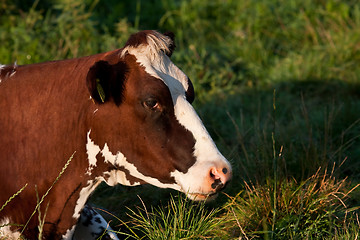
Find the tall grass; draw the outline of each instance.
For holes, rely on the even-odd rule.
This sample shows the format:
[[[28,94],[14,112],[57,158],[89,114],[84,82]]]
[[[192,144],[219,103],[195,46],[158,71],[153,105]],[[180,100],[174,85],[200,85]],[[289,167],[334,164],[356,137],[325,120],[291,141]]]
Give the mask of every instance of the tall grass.
[[[35,1],[28,11],[21,14],[13,14],[8,17],[6,15],[0,16],[2,24],[0,26],[0,40],[2,43],[0,47],[0,58],[2,63],[12,63],[16,61],[19,65],[37,62],[70,58],[78,57],[93,54],[112,49],[120,48],[127,39],[131,31],[126,22],[121,22],[122,26],[118,28],[117,34],[115,36],[105,33],[100,33],[98,24],[90,18],[98,1],[94,1],[88,6],[81,1],[60,1],[50,9],[44,10],[38,10],[37,7],[40,1]],[[16,7],[9,1],[8,5],[0,5],[0,13]],[[124,30],[126,34],[122,34]]]
[[[244,182],[244,188],[233,197],[229,196],[226,204],[222,208],[192,202],[181,196],[175,198],[171,197],[168,203],[159,207],[147,206],[141,200],[141,206],[128,210],[129,222],[119,231],[132,239],[272,239],[357,239],[360,227],[359,216],[359,207],[352,207],[349,203],[350,197],[359,185],[350,188],[346,180],[338,180],[333,176],[335,167],[329,171],[320,169],[308,179],[299,182],[294,179],[286,179],[276,182],[272,179],[261,185]],[[127,229],[131,230],[131,234],[125,233]],[[276,218],[273,217],[275,213],[273,204],[275,204]]]
[[[49,205],[49,202],[47,205],[43,214],[43,217],[42,215],[40,207],[45,199],[46,197],[61,177],[65,171],[68,167],[74,156],[75,152],[74,152],[67,161],[64,166],[61,170],[56,178],[43,195],[42,195],[40,199],[38,194],[37,187],[35,184],[35,192],[37,200],[37,203],[34,210],[27,221],[24,225],[20,225],[16,223],[11,223],[8,225],[13,226],[17,226],[22,228],[22,229],[20,233],[21,235],[26,229],[33,216],[37,213],[38,215],[38,232],[39,230],[38,240],[43,239],[42,235],[43,233],[43,227],[45,222],[47,210]],[[28,183],[26,183],[23,187],[9,198],[2,206],[0,210],[0,212],[4,209],[9,202],[10,202],[17,196],[27,187]],[[6,238],[10,236],[4,236],[0,235],[0,239],[8,239]],[[0,225],[0,234],[1,232],[1,228],[9,226],[7,225]]]
[[[130,210],[130,215],[134,230],[140,231],[140,238],[159,240],[157,239],[198,239],[214,237],[214,229],[221,223],[221,219],[215,217],[219,213],[219,209],[207,210],[204,203],[196,203],[179,196],[177,198],[171,197],[167,205],[160,208],[155,208],[151,206],[151,210],[149,212],[145,204],[137,210]]]
[[[317,171],[318,167],[326,167],[335,163],[340,167],[336,172],[341,178],[350,175],[353,180],[359,179],[359,172],[357,171],[359,164],[357,160],[359,153],[357,146],[360,135],[359,115],[349,113],[351,105],[358,106],[359,100],[352,92],[351,88],[343,88],[336,84],[327,86],[327,92],[323,95],[318,93],[324,86],[310,83],[306,86],[301,83],[292,82],[287,85],[281,85],[277,87],[277,106],[276,121],[274,122],[272,110],[273,92],[269,89],[241,92],[236,96],[228,96],[225,100],[221,95],[200,108],[200,113],[206,125],[222,150],[228,153],[229,159],[235,159],[234,164],[237,168],[236,174],[241,178],[261,182],[273,175],[273,145],[272,134],[275,123],[277,131],[273,133],[277,144],[277,151],[283,146],[282,156],[278,160],[278,169],[279,179],[290,176],[300,180],[307,178]],[[351,99],[353,103],[349,106],[345,103]]]
[[[266,239],[329,239],[336,236],[339,232],[349,230],[355,227],[360,227],[357,223],[358,215],[355,210],[359,209],[348,207],[345,203],[353,189],[349,190],[345,190],[346,183],[344,180],[338,181],[330,174],[325,171],[321,173],[320,169],[314,175],[304,181],[298,182],[293,179],[279,181],[274,185],[273,181],[269,181],[263,185],[251,185],[245,184],[245,189],[234,196],[225,208],[229,210],[225,218],[230,220],[224,226],[224,232],[229,238],[239,236],[251,238],[260,237]],[[276,205],[276,218],[274,218],[274,213],[273,201]]]

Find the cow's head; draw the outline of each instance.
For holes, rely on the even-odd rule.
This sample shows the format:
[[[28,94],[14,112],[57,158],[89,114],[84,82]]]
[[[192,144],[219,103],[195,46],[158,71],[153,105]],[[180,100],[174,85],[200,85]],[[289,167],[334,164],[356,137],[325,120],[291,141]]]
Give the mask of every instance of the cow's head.
[[[87,152],[89,160],[89,167],[86,174],[94,174],[103,179],[110,185],[119,183],[127,185],[135,185],[143,183],[149,183],[159,187],[176,189],[185,193],[190,199],[202,200],[224,187],[231,177],[231,166],[218,150],[191,104],[194,99],[194,90],[190,80],[170,59],[174,47],[173,34],[167,34],[163,35],[154,31],[143,31],[131,36],[123,49],[118,54],[115,61],[113,56],[108,56],[108,59],[96,62],[89,71],[87,77],[87,85],[94,103],[93,115],[87,138]]]

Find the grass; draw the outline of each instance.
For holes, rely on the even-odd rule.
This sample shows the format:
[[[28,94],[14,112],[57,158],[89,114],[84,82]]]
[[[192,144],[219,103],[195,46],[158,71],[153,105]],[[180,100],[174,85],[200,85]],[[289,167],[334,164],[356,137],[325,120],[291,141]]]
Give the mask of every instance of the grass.
[[[355,157],[359,154],[356,145],[359,141],[359,116],[352,111],[360,103],[353,87],[343,86],[337,82],[333,84],[323,85],[319,83],[299,83],[293,82],[276,86],[276,119],[274,119],[273,106],[273,90],[269,89],[255,90],[250,90],[231,96],[215,98],[207,104],[201,107],[199,111],[206,125],[222,150],[228,153],[228,159],[242,159],[234,164],[239,166],[242,178],[254,180],[260,182],[273,175],[273,149],[272,132],[278,146],[274,146],[278,152],[283,145],[283,155],[278,161],[278,170],[280,178],[291,176],[297,179],[305,179],[313,174],[320,166],[325,167],[330,166],[334,163],[342,167],[337,170],[340,176],[351,176],[357,180],[359,176],[355,168],[359,164]],[[221,123],[216,119],[222,119]],[[342,166],[342,162],[347,159]]]
[[[157,208],[150,207],[152,208],[149,212],[144,203],[142,208],[138,208],[138,211],[130,210],[131,223],[135,226],[132,228],[136,230],[147,239],[197,239],[213,237],[213,229],[217,227],[221,223],[221,219],[215,217],[219,213],[219,209],[215,209],[208,211],[207,210],[204,203],[196,204],[188,200],[178,196],[177,199],[171,197],[167,205]],[[134,236],[138,238],[140,236]]]
[[[345,203],[347,198],[353,189],[344,193],[345,181],[337,181],[329,174],[324,173],[320,174],[320,170],[305,181],[298,182],[293,179],[280,181],[276,183],[275,188],[272,180],[263,185],[250,185],[246,184],[245,190],[240,192],[234,197],[229,197],[232,199],[225,208],[229,210],[225,217],[228,221],[224,228],[224,234],[228,234],[224,239],[238,237],[273,239],[329,239],[340,230],[345,230],[347,221],[341,220],[340,216],[346,215],[353,220],[358,218],[357,213],[353,213],[357,209],[349,209]],[[272,206],[275,202],[276,208]]]
[[[22,64],[88,55],[121,47],[130,34],[140,29],[155,29],[175,32],[178,49],[171,58],[193,81],[196,92],[195,107],[221,151],[232,162],[235,177],[226,190],[215,202],[204,205],[189,202],[170,190],[163,190],[148,186],[130,188],[121,186],[110,188],[102,185],[91,199],[92,203],[109,210],[117,217],[106,215],[112,222],[113,229],[119,229],[133,238],[157,238],[238,239],[359,239],[360,226],[358,217],[360,192],[356,187],[360,181],[360,114],[360,46],[360,3],[352,0],[307,1],[225,0],[204,1],[200,0],[184,1],[156,0],[138,1],[94,0],[79,1],[75,0],[39,1],[23,4],[7,0],[2,0],[0,6],[0,58],[2,64],[16,62]],[[276,108],[274,112],[274,90]]]
[[[196,203],[186,200],[184,196],[170,197],[168,203],[153,208],[153,204],[146,204],[140,198],[140,206],[126,209],[128,216],[121,219],[129,219],[126,224],[121,222],[120,232],[132,239],[274,239],[357,239],[360,226],[359,217],[359,207],[353,207],[348,204],[350,197],[357,189],[358,185],[351,188],[345,179],[339,181],[333,176],[335,167],[330,171],[320,169],[308,179],[299,182],[294,179],[282,180],[275,183],[270,178],[265,184],[254,184],[243,182],[242,190],[233,197],[227,195],[227,202],[221,207],[200,203]],[[274,218],[274,209],[277,213]],[[274,202],[277,208],[273,207]]]
[[[47,205],[43,214],[43,216],[41,212],[40,206],[53,187],[58,181],[61,177],[69,165],[72,160],[74,155],[77,152],[74,152],[70,158],[67,161],[64,166],[59,173],[59,174],[41,198],[40,200],[37,189],[37,187],[35,184],[35,192],[37,200],[37,203],[33,212],[26,223],[23,225],[19,225],[15,223],[10,223],[7,225],[0,225],[0,231],[1,233],[1,228],[6,227],[9,225],[12,226],[17,226],[22,228],[20,234],[22,234],[26,228],[29,223],[31,219],[35,214],[37,211],[38,217],[38,230],[39,232],[38,239],[43,239],[42,235],[44,223],[45,223],[46,215],[49,203]],[[7,204],[11,201],[17,196],[27,187],[28,183],[26,183],[21,189],[14,194],[4,203],[0,209],[0,212],[5,208]],[[0,236],[0,239],[7,239],[8,236]],[[22,237],[18,238],[22,240]]]

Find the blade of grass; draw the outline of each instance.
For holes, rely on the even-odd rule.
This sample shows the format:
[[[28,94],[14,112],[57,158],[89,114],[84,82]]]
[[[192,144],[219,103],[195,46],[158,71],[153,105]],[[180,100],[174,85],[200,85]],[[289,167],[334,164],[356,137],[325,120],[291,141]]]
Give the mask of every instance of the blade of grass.
[[[67,161],[59,174],[52,184],[46,192],[42,197],[40,201],[37,204],[33,212],[24,226],[20,234],[22,235],[25,230],[31,219],[34,215],[44,200],[47,195],[48,195],[50,191],[63,174],[69,165],[73,158],[76,152],[75,151]]]

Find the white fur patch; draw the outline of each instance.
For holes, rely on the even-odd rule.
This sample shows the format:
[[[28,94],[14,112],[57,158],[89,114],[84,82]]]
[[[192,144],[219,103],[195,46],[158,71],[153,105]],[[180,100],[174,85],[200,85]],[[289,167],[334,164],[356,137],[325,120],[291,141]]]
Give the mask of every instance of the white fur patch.
[[[119,151],[115,154],[110,151],[107,144],[105,144],[103,150],[93,142],[90,137],[90,130],[88,133],[88,144],[90,141],[90,144],[93,149],[87,152],[93,155],[88,155],[89,160],[95,157],[98,153],[101,153],[105,160],[103,162],[111,164],[115,167],[122,167],[129,171],[130,175],[136,178],[143,180],[148,183],[162,188],[172,188],[176,190],[180,190],[180,187],[173,184],[166,184],[162,183],[157,179],[147,176],[143,175],[142,173],[138,171],[137,167],[133,164],[127,161],[126,157]],[[141,183],[136,182],[132,185],[126,178],[126,174],[119,170],[115,169],[109,172],[104,172],[102,178],[107,184],[111,186],[119,184],[130,186],[138,185]]]
[[[111,153],[107,144],[106,142],[104,146],[104,147],[101,151],[102,154],[105,160],[104,161],[105,163],[109,163],[115,166],[120,166],[122,161],[127,159],[125,157],[121,152],[119,152],[115,155]]]
[[[86,173],[87,175],[91,175],[91,173],[94,167],[96,167],[96,163],[97,161],[96,156],[100,151],[100,150],[99,146],[95,145],[93,141],[90,138],[90,134],[91,130],[89,130],[87,136],[87,142],[86,147],[88,158],[89,163],[89,167],[87,169]]]
[[[0,239],[4,239],[15,240],[20,239],[21,235],[19,232],[15,231],[16,232],[12,231],[11,232],[10,225],[11,222],[9,218],[5,218],[0,221]]]
[[[89,180],[87,186],[81,189],[79,197],[76,203],[76,205],[74,211],[73,218],[77,219],[80,217],[80,213],[84,206],[88,198],[91,194],[101,182],[104,179],[100,178],[96,178],[95,180]]]
[[[66,233],[62,236],[63,240],[73,240],[74,230],[75,232],[76,225],[73,226],[69,229],[68,229]]]
[[[127,53],[133,55],[137,58],[137,62],[142,66],[145,67],[145,71],[152,76],[157,78],[163,80],[165,84],[169,87],[174,103],[178,95],[185,96],[186,89],[188,89],[188,79],[186,75],[175,65],[165,53],[168,49],[167,44],[171,41],[168,37],[164,36],[156,41],[154,35],[148,35],[148,45],[140,45],[135,48],[130,46],[124,48],[121,54],[122,57]]]
[[[104,172],[104,178],[106,183],[110,186],[114,186],[118,184],[120,184],[128,186],[136,186],[141,184],[138,182],[133,183],[133,184],[127,179],[126,174],[122,171],[114,169],[110,171]]]
[[[147,56],[152,60],[150,61],[154,61],[159,58],[159,54],[162,53],[170,53],[169,45],[172,43],[172,40],[168,37],[155,31],[153,31],[153,33],[147,35],[147,40],[149,48],[146,51]],[[123,49],[120,55],[120,57],[124,57],[128,52],[131,54],[130,52],[135,50],[135,51],[139,50],[139,47],[148,47],[144,45],[143,45],[141,46],[134,47],[132,46],[128,46]]]
[[[162,188],[172,188],[176,190],[180,190],[179,186],[177,186],[173,184],[165,184],[159,181],[158,179],[151,177],[143,175],[142,173],[138,171],[137,167],[133,164],[126,161],[126,157],[121,164],[120,166],[124,167],[126,169],[130,172],[130,175],[139,179],[143,180],[148,183],[155,186]]]

